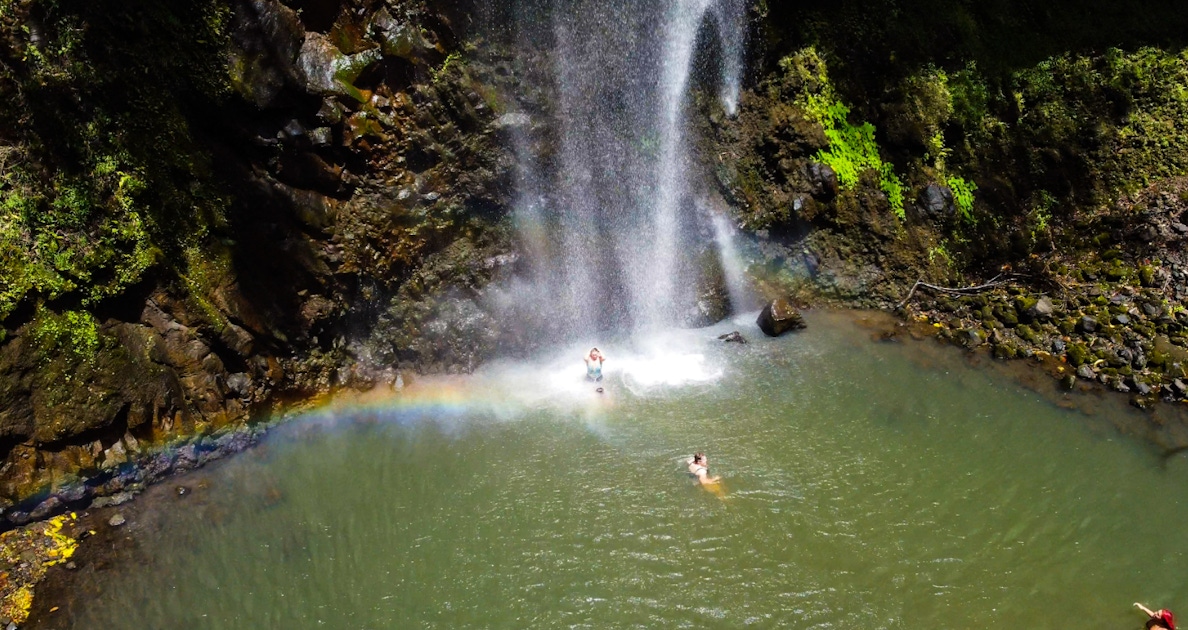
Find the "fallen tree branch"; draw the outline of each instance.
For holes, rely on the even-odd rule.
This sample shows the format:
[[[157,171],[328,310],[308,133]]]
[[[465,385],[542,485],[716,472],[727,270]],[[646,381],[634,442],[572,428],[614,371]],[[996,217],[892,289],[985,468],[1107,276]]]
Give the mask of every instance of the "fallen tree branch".
[[[895,308],[901,308],[911,299],[918,288],[922,287],[941,292],[959,295],[968,295],[973,294],[1010,283],[1013,276],[1009,276],[1003,279],[1001,273],[985,283],[978,285],[957,288],[943,287],[924,282],[922,279],[918,279],[906,296]]]

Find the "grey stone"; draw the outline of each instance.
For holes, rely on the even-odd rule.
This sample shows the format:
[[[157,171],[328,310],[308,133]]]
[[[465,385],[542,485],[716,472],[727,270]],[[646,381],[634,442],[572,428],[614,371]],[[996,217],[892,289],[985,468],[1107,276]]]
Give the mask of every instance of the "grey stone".
[[[1056,309],[1053,303],[1047,296],[1042,296],[1030,310],[1032,316],[1037,319],[1044,320],[1050,319]]]
[[[1092,380],[1096,378],[1096,374],[1090,366],[1086,364],[1080,365],[1077,370],[1077,375],[1081,378],[1088,380]]]
[[[1095,332],[1098,326],[1098,322],[1095,318],[1088,316],[1083,316],[1078,325],[1081,331],[1088,333],[1092,333]]]
[[[99,508],[117,506],[127,502],[134,498],[134,493],[127,491],[122,491],[109,496],[96,498],[91,505],[95,508]]]
[[[109,519],[108,524],[113,527],[123,526],[126,522],[125,517],[121,514],[117,513]]]
[[[496,128],[501,129],[510,129],[526,127],[530,125],[532,121],[530,115],[523,113],[506,113],[501,116],[493,123]]]
[[[42,520],[52,515],[62,508],[63,504],[61,500],[56,496],[52,496],[39,503],[30,513],[31,520]]]
[[[227,389],[241,396],[245,396],[250,392],[251,382],[251,377],[246,373],[241,372],[228,375],[226,379]]]
[[[353,82],[364,69],[381,59],[383,55],[379,49],[369,49],[354,55],[345,55],[332,44],[325,36],[318,33],[307,33],[297,60],[297,68],[304,89],[313,94],[346,96],[359,100],[361,95],[357,88],[353,87]]]
[[[1066,349],[1066,343],[1061,339],[1057,339],[1053,341],[1051,346],[1053,354],[1059,355],[1064,353]]]
[[[1123,314],[1119,314],[1114,317],[1113,321],[1119,325],[1125,326],[1129,325],[1131,320],[1130,316]]]

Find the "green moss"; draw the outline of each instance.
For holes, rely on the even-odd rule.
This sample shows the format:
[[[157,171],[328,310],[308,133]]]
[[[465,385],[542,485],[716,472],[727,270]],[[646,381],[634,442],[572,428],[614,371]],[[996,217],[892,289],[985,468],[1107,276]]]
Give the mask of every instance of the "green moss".
[[[222,225],[225,200],[214,188],[208,159],[191,137],[189,117],[198,112],[205,116],[229,91],[225,52],[229,6],[210,0],[172,5],[134,0],[114,6],[52,0],[5,1],[0,16],[0,83],[0,126],[11,131],[0,142],[0,321],[6,320],[20,304],[51,300],[88,307],[125,291],[162,260],[176,260],[179,250],[204,238],[209,227]],[[30,16],[36,14],[41,36],[36,41],[27,35]]]
[[[878,175],[880,189],[885,192],[892,210],[901,220],[905,219],[903,186],[892,165],[881,158],[875,135],[875,127],[868,122],[853,124],[849,121],[851,110],[838,97],[828,78],[826,65],[811,46],[781,60],[780,67],[806,88],[797,96],[797,104],[803,108],[810,119],[822,126],[829,147],[819,151],[815,157],[819,161],[831,167],[836,174],[839,186],[843,189],[851,189],[856,186],[862,173],[873,169]]]
[[[83,360],[91,360],[100,347],[100,337],[97,320],[87,311],[67,311],[56,313],[43,307],[38,310],[29,330],[32,339],[43,356],[47,357],[61,353],[67,354]]]
[[[1072,343],[1067,346],[1066,353],[1068,363],[1074,367],[1078,367],[1086,363],[1090,360],[1091,356],[1088,349],[1082,344],[1078,343]]]

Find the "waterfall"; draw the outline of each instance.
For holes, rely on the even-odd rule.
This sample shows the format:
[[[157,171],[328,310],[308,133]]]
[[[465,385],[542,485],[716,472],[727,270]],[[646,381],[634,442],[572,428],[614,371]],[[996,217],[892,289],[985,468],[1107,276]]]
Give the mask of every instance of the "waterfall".
[[[517,140],[521,166],[516,221],[526,260],[524,278],[514,291],[523,311],[561,338],[609,330],[645,330],[679,323],[696,299],[699,257],[716,243],[709,213],[699,212],[693,196],[706,186],[689,149],[688,110],[692,85],[716,84],[720,106],[729,116],[736,112],[743,60],[744,0],[551,0],[535,0],[523,20],[548,19],[546,54],[555,102],[537,123],[549,128],[548,142]],[[697,68],[697,59],[713,59],[712,68]]]

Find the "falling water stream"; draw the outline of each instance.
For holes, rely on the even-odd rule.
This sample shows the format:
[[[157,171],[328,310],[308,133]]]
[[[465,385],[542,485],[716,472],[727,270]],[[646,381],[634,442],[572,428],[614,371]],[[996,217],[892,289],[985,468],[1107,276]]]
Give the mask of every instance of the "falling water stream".
[[[742,0],[644,0],[613,2],[558,0],[549,11],[531,13],[531,20],[549,19],[552,26],[548,56],[557,103],[556,117],[543,123],[557,127],[557,158],[549,160],[533,154],[521,155],[522,172],[518,216],[531,276],[520,289],[519,302],[539,305],[545,319],[567,322],[560,330],[562,340],[597,331],[649,330],[685,321],[697,289],[699,257],[714,249],[708,205],[697,201],[705,195],[696,161],[691,158],[686,130],[692,79],[718,86],[718,106],[731,115],[737,106],[741,75],[744,32]],[[698,54],[716,62],[697,67]]]

